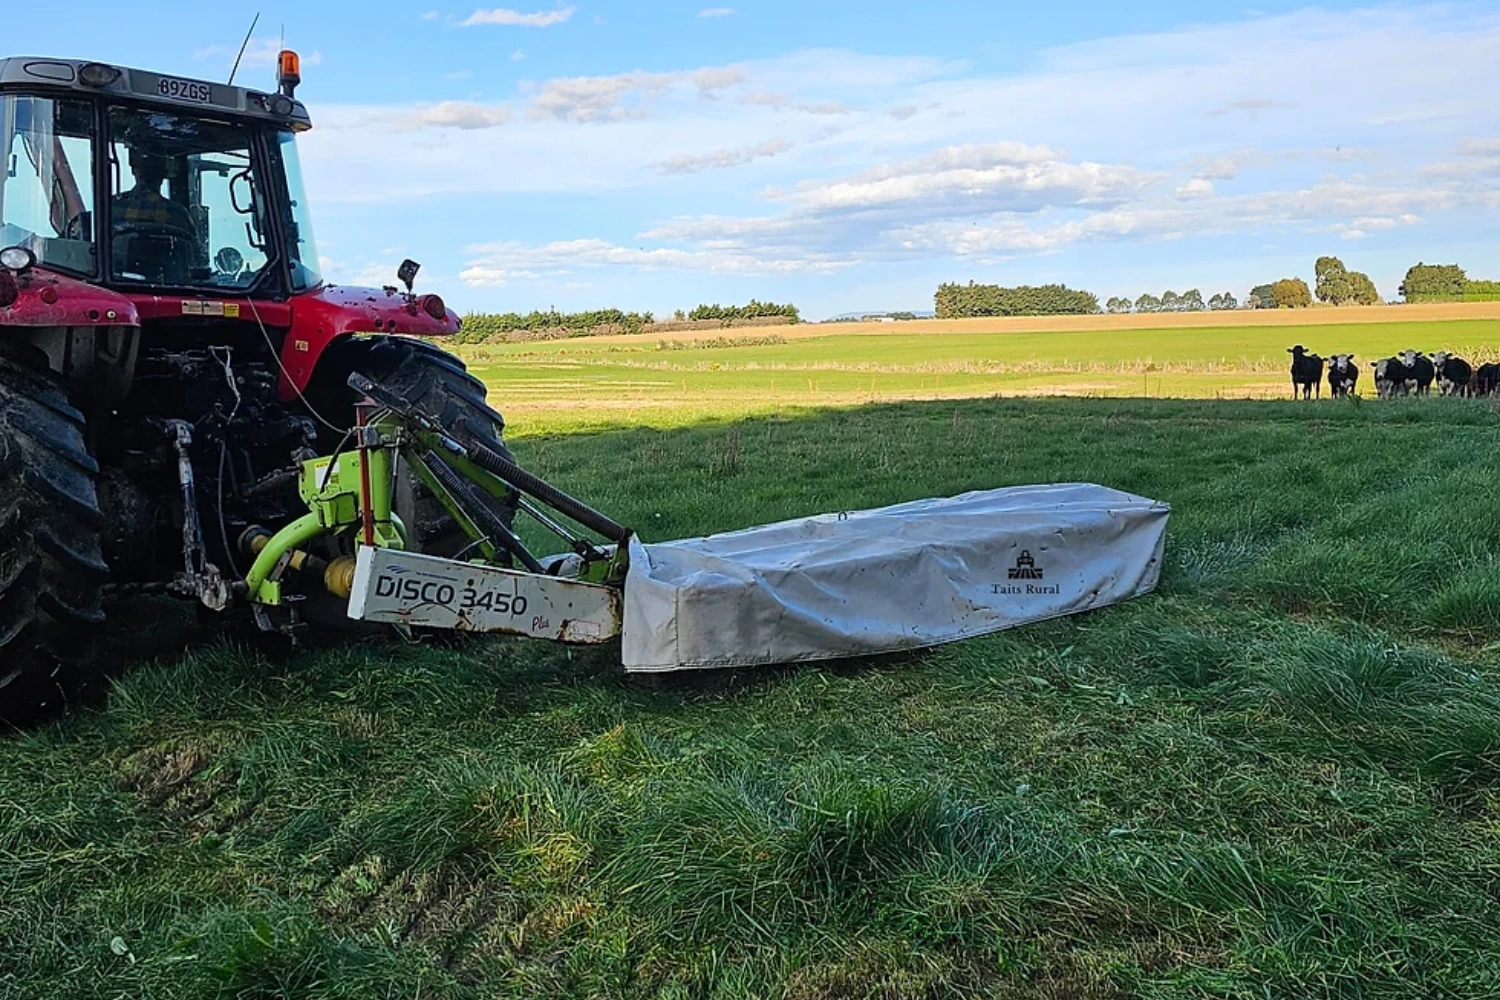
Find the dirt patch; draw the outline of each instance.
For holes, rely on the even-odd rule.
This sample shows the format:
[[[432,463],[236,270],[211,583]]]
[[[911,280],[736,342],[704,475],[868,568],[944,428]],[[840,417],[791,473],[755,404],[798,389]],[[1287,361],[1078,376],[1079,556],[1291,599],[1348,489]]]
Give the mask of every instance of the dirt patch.
[[[122,785],[140,795],[154,806],[161,806],[183,786],[208,766],[218,748],[205,745],[183,746],[159,746],[140,751],[126,758],[121,764],[120,779]]]

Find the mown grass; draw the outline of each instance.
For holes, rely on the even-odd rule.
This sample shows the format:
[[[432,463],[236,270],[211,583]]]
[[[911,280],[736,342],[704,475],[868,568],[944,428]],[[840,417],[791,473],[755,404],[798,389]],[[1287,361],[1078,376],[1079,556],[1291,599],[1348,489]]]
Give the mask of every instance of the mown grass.
[[[613,653],[506,640],[447,649],[374,643],[284,658],[219,644],[131,670],[102,707],[0,746],[0,994],[30,997],[1040,997],[1493,996],[1500,985],[1500,691],[1496,412],[1457,399],[1315,405],[1158,401],[977,400],[865,407],[810,416],[519,440],[522,461],[657,538],[1010,483],[1087,479],[1161,498],[1175,505],[1160,593],[1124,606],[888,661],[686,677],[652,687],[622,678]]]
[[[832,325],[815,335],[741,346],[658,344],[648,337],[467,347],[462,352],[503,403],[513,423],[532,431],[595,430],[619,423],[677,426],[712,416],[731,419],[786,411],[790,407],[816,408],[881,401],[946,399],[996,395],[1096,397],[1285,398],[1290,395],[1287,347],[1300,342],[1325,355],[1353,352],[1361,368],[1360,393],[1375,395],[1370,362],[1405,349],[1456,351],[1475,361],[1500,358],[1500,324],[1493,320],[1388,320],[1394,309],[1369,311],[1387,321],[1290,327],[1270,325],[1112,329],[1103,326],[1116,317],[1098,317],[1101,329],[985,332],[956,329],[917,333],[847,333]]]

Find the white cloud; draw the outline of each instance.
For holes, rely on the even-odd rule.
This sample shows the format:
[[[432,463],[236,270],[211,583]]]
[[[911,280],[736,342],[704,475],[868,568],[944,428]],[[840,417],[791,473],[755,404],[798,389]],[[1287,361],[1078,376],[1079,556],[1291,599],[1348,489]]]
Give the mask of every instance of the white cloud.
[[[1487,137],[1485,138],[1467,138],[1461,141],[1458,146],[1459,155],[1478,156],[1500,156],[1500,137]]]
[[[1191,180],[1176,188],[1175,195],[1179,200],[1189,200],[1213,197],[1215,192],[1213,182],[1205,178],[1199,177]]]
[[[436,20],[440,15],[438,11],[434,10],[429,10],[420,15],[421,19],[425,21],[429,21]]]
[[[773,157],[792,149],[796,144],[785,138],[774,138],[752,146],[721,149],[706,154],[674,156],[660,161],[657,165],[663,174],[676,175],[700,172],[706,170],[733,167],[749,163],[757,159]]]
[[[725,7],[713,7],[700,10],[697,16],[704,19],[727,17],[736,13],[735,8]]]
[[[726,274],[760,275],[831,271],[845,265],[839,262],[802,258],[774,259],[728,250],[687,250],[675,248],[629,248],[598,239],[580,239],[553,242],[538,246],[509,242],[478,244],[466,248],[466,252],[476,255],[460,274],[461,280],[470,285],[501,284],[517,270],[548,276],[569,275],[576,269],[623,267],[647,270],[684,270]]]
[[[904,105],[891,108],[888,112],[889,116],[899,121],[905,121],[915,116],[919,113],[920,109],[915,106],[909,105]]]
[[[740,83],[744,77],[743,69],[732,67],[705,67],[696,71],[656,72],[634,71],[611,76],[556,78],[545,82],[531,99],[529,114],[534,119],[551,119],[581,123],[609,122],[644,117],[653,101],[669,88],[686,88],[704,97]]]
[[[451,128],[463,130],[490,129],[504,124],[511,119],[511,109],[506,105],[489,105],[458,101],[446,101],[420,107],[395,117],[394,131],[410,131],[429,128]]]
[[[800,186],[786,197],[808,211],[864,209],[919,204],[951,212],[994,210],[998,207],[1039,209],[1048,205],[1110,202],[1134,196],[1158,178],[1129,166],[1066,162],[1051,148],[1014,142],[946,147],[919,158],[869,170],[848,179]]]
[[[845,115],[853,113],[853,109],[843,102],[835,101],[821,101],[817,102],[799,101],[787,94],[767,91],[757,91],[741,95],[736,99],[739,104],[767,107],[778,111],[793,110],[815,115]]]
[[[509,58],[514,62],[523,61],[525,58],[525,52],[521,49],[516,49],[511,54]]]
[[[1262,97],[1244,97],[1228,102],[1207,112],[1211,116],[1219,116],[1235,114],[1247,114],[1254,116],[1264,111],[1296,108],[1296,103],[1279,101]]]
[[[573,6],[547,11],[524,13],[509,8],[477,9],[466,19],[459,24],[464,27],[484,25],[495,25],[543,28],[567,22],[577,10]]]

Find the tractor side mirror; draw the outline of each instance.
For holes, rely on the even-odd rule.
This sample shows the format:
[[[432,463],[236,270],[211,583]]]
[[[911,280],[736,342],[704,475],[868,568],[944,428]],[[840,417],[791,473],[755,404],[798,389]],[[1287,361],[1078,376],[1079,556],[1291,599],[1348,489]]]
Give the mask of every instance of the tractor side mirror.
[[[397,269],[397,279],[405,285],[408,295],[413,294],[414,280],[421,266],[418,262],[410,259],[404,259]]]

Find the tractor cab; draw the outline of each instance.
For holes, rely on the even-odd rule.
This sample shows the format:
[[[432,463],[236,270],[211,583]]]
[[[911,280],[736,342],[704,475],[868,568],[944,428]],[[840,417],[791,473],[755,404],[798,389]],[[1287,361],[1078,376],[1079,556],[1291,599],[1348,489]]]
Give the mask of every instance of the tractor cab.
[[[0,136],[6,167],[0,174],[0,247],[22,247],[45,269],[128,294],[148,292],[281,298],[317,287],[321,280],[294,137],[311,126],[305,108],[292,96],[299,78],[295,53],[284,52],[278,65],[278,92],[272,93],[90,62],[16,57],[0,60]]]

